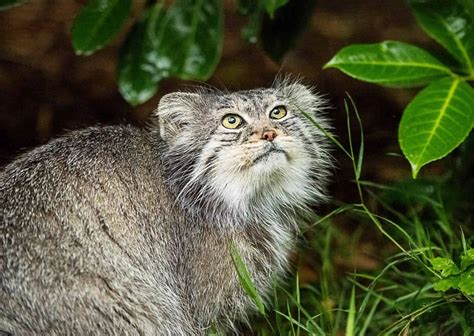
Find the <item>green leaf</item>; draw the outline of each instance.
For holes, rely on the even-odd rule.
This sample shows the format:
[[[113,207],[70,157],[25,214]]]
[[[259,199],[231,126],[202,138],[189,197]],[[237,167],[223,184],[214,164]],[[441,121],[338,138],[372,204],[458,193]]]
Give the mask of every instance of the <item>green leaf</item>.
[[[223,12],[221,2],[217,0],[208,1],[200,0],[178,0],[165,12],[161,2],[146,10],[128,37],[124,47],[121,51],[118,72],[119,89],[124,98],[133,105],[142,103],[150,98],[157,90],[159,82],[163,79],[175,75],[184,79],[193,79],[206,80],[212,73],[219,60],[223,34],[222,29]]]
[[[434,57],[424,50],[414,46],[400,42],[394,41],[387,41],[377,44],[368,44],[352,45],[344,48],[337,53],[323,68],[331,67],[336,68],[357,79],[386,86],[395,87],[410,87],[423,85],[433,80],[452,74],[450,70]]]
[[[131,10],[131,0],[91,0],[88,4],[84,6],[76,17],[72,27],[72,44],[77,55],[89,55],[101,48],[117,34],[125,22]]]
[[[430,261],[435,271],[441,272],[441,276],[446,277],[452,275],[458,274],[460,272],[458,268],[452,260],[447,258],[435,257],[437,258],[430,259]]]
[[[469,272],[462,273],[460,279],[458,286],[460,290],[464,293],[468,295],[474,295],[474,269]]]
[[[253,282],[249,272],[237,248],[233,242],[230,246],[230,253],[240,282],[247,295],[252,298],[258,309],[261,314],[265,316],[265,309],[261,298]]]
[[[271,18],[273,18],[275,11],[279,8],[283,6],[288,3],[289,0],[263,0],[264,5],[265,9]]]
[[[147,100],[155,94],[158,88],[158,84],[165,76],[169,70],[169,60],[160,58],[156,37],[157,27],[162,20],[164,13],[162,9],[163,5],[159,3],[150,8],[145,10],[139,20],[135,25],[126,40],[124,46],[120,52],[118,68],[118,80],[119,90],[124,98],[132,105],[136,105],[142,103]]]
[[[13,7],[17,6],[27,1],[28,0],[0,0],[0,10],[5,10],[10,8]]]
[[[410,103],[405,110],[399,126],[398,138],[402,151],[411,164],[414,179],[423,165],[446,156],[467,137],[472,127],[474,118],[474,93],[471,87],[465,82],[458,79],[445,78],[434,82],[420,92]]]
[[[459,281],[459,277],[451,277],[443,279],[442,279],[438,281],[435,283],[433,288],[437,291],[446,291],[452,288],[457,288],[458,286]]]
[[[461,270],[463,271],[467,269],[469,267],[473,265],[474,265],[474,249],[472,248],[470,249],[468,249],[465,254],[461,256]]]
[[[170,7],[164,19],[162,30],[158,32],[159,50],[159,54],[163,61],[167,59],[170,64],[170,73],[184,79],[195,79],[204,80],[208,79],[213,72],[219,60],[221,52],[223,36],[223,5],[221,0],[176,0],[174,4]]]
[[[474,49],[474,26],[470,15],[464,6],[454,0],[449,1],[443,0],[432,0],[428,1],[413,0],[409,1],[418,23],[425,31],[429,35],[448,50],[460,63],[464,65],[469,75],[473,72]]]

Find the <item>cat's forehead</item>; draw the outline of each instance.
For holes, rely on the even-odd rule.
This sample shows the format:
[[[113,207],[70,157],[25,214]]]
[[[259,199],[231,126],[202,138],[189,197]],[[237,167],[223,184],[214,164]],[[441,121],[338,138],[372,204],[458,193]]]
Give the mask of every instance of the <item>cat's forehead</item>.
[[[223,110],[233,110],[236,112],[244,112],[248,114],[258,114],[263,113],[278,100],[276,90],[272,89],[255,89],[253,90],[239,91],[231,93],[216,95],[215,100],[214,108],[216,111]]]

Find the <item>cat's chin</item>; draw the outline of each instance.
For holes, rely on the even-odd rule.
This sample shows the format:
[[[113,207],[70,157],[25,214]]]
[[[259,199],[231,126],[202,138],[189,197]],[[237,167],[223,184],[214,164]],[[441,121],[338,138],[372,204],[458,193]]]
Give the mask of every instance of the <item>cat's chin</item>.
[[[271,143],[267,143],[262,146],[260,152],[256,153],[252,160],[251,166],[254,170],[264,172],[270,172],[274,170],[279,170],[287,165],[290,158],[289,153],[285,150],[278,144]]]
[[[277,151],[275,150],[264,153],[256,158],[251,166],[251,170],[258,174],[271,175],[273,173],[280,174],[284,172],[288,167],[288,155],[286,152],[279,150]]]

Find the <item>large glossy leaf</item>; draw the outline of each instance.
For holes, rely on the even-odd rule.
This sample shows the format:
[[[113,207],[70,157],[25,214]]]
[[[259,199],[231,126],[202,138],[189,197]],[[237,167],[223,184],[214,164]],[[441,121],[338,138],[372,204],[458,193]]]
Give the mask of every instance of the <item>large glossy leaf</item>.
[[[447,1],[445,0],[411,0],[409,2],[414,12],[416,18],[419,24],[425,31],[428,34],[447,49],[465,68],[469,75],[473,70],[474,52],[474,25],[470,14],[465,7],[456,0]]]
[[[28,0],[0,0],[0,10],[4,10],[12,7],[17,6],[27,1]]]
[[[399,128],[399,140],[402,151],[411,164],[414,179],[423,165],[446,156],[467,137],[472,127],[474,118],[474,91],[467,83],[458,79],[445,78],[432,83],[420,92],[405,109]]]
[[[89,55],[102,47],[116,35],[126,20],[131,10],[131,0],[92,0],[81,9],[74,22],[72,28],[72,41],[75,52],[79,55]]]
[[[206,80],[213,72],[220,58],[223,36],[223,5],[221,0],[177,0],[170,8],[165,16],[163,25],[158,26],[162,29],[157,34],[160,58],[167,60],[170,64],[170,73],[184,79],[193,79]]]
[[[140,104],[147,100],[157,91],[159,83],[162,79],[172,76],[177,76],[184,79],[196,79],[205,80],[211,75],[219,60],[222,44],[222,25],[223,17],[221,0],[177,0],[166,12],[162,7],[161,2],[146,10],[142,17],[132,30],[121,52],[118,70],[119,89],[125,99],[133,105]]]
[[[184,79],[194,79],[205,80],[211,75],[219,59],[223,38],[222,25],[223,17],[221,0],[178,0],[165,12],[162,7],[161,2],[146,10],[142,18],[135,26],[127,39],[125,46],[121,52],[118,71],[120,91],[126,100],[135,105],[143,102],[150,98],[156,91],[159,83],[162,79],[174,75]]]
[[[357,79],[386,86],[395,87],[410,87],[423,85],[435,79],[451,74],[450,70],[434,57],[424,50],[414,46],[400,42],[394,41],[387,41],[377,44],[368,44],[352,45],[344,48],[337,53],[323,68],[331,67],[336,68]]]
[[[147,100],[156,93],[159,81],[169,74],[170,65],[166,59],[164,64],[159,54],[157,33],[159,24],[163,21],[164,12],[161,4],[157,4],[143,12],[141,17],[135,25],[126,40],[124,46],[120,52],[118,70],[118,80],[119,90],[124,98],[132,105],[137,105]]]

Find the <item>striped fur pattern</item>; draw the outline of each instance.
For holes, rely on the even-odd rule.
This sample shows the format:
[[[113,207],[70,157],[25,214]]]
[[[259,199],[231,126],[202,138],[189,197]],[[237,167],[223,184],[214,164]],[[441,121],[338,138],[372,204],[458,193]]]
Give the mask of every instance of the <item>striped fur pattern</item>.
[[[237,247],[246,264],[260,294],[268,295],[273,282],[284,274],[288,267],[288,255],[294,244],[298,229],[299,216],[309,210],[307,206],[325,200],[325,190],[331,165],[328,142],[323,134],[302,115],[300,110],[307,111],[324,129],[329,127],[325,114],[326,103],[314,90],[293,79],[283,79],[268,88],[231,93],[202,89],[191,92],[172,93],[163,97],[146,130],[128,126],[96,127],[71,133],[23,155],[0,172],[0,227],[1,231],[0,288],[0,332],[16,335],[204,335],[212,327],[223,333],[236,331],[235,322],[245,320],[257,308],[241,287],[229,253],[231,244]],[[221,123],[226,114],[237,114],[244,120],[241,128],[227,129]],[[277,106],[285,106],[288,114],[280,120],[269,119],[269,112]],[[273,133],[272,142],[261,135],[270,129]]]
[[[246,221],[260,216],[279,215],[286,208],[305,207],[308,202],[318,202],[324,199],[326,182],[331,163],[326,137],[304,117],[300,111],[306,111],[324,128],[330,128],[325,115],[326,101],[311,89],[291,79],[284,79],[271,88],[239,92],[230,94],[219,92],[174,93],[164,97],[156,113],[161,124],[161,132],[169,140],[163,151],[163,160],[170,184],[178,196],[177,200],[194,217],[206,217],[212,219],[207,222],[229,229],[236,228],[233,221]],[[236,113],[245,119],[244,126],[236,130],[224,128],[221,124],[222,117],[230,113]],[[269,119],[269,114],[273,107],[284,105],[288,111],[287,117],[277,121]],[[274,142],[262,141],[258,135],[265,129],[274,129],[278,135]],[[261,162],[256,160],[270,148],[276,148],[283,151],[272,155]]]

